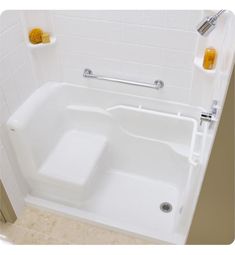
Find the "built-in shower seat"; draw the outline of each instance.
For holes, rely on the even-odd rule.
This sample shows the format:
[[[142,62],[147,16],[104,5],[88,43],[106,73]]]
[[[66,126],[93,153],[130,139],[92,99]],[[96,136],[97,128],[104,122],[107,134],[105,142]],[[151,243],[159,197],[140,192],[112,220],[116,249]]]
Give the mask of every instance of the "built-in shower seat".
[[[105,136],[93,134],[73,129],[65,133],[40,169],[38,173],[41,177],[62,181],[66,184],[71,184],[76,185],[82,188],[87,184],[94,174],[96,169],[96,166],[103,152],[106,145],[107,140]]]

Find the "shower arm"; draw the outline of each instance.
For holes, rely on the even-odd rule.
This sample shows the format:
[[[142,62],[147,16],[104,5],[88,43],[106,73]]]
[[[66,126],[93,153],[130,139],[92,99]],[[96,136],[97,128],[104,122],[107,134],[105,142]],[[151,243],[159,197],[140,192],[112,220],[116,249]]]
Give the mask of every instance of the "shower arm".
[[[227,10],[221,9],[223,10],[218,11],[215,15],[211,16],[210,17],[211,21],[214,22]]]

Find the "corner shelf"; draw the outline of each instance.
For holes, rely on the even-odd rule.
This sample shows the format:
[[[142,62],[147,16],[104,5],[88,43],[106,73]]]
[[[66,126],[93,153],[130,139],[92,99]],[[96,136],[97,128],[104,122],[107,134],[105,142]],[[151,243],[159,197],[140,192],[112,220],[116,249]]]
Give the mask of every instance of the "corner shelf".
[[[196,57],[194,60],[194,64],[198,69],[206,74],[210,75],[214,75],[216,73],[216,69],[211,70],[207,70],[203,68],[203,58]]]
[[[51,37],[50,39],[50,43],[45,43],[33,44],[29,42],[28,41],[27,46],[31,49],[37,49],[41,48],[50,47],[54,45],[55,45],[56,41],[56,38],[55,37]]]

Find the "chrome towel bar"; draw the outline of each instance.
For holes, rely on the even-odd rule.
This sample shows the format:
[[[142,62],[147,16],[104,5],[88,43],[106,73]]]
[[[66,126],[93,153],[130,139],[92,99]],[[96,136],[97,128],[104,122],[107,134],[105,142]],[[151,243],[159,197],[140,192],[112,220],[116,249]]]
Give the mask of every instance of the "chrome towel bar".
[[[164,82],[161,80],[155,80],[153,84],[138,82],[127,80],[120,79],[116,78],[101,76],[102,75],[97,75],[93,74],[92,70],[88,69],[85,69],[83,75],[86,78],[90,78],[95,79],[108,81],[121,83],[123,84],[127,84],[137,86],[147,87],[155,89],[160,89],[164,87]]]

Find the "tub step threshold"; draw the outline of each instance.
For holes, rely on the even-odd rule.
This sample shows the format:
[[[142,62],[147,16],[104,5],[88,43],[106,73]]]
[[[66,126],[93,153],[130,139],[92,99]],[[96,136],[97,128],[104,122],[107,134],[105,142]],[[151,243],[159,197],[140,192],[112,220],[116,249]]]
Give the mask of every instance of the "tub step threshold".
[[[93,134],[82,131],[76,130],[71,130],[66,132],[60,140],[55,148],[42,166],[39,171],[39,175],[44,178],[62,181],[66,184],[70,184],[77,185],[82,187],[85,186],[95,171],[96,165],[104,150],[107,143],[107,138],[101,135]]]

